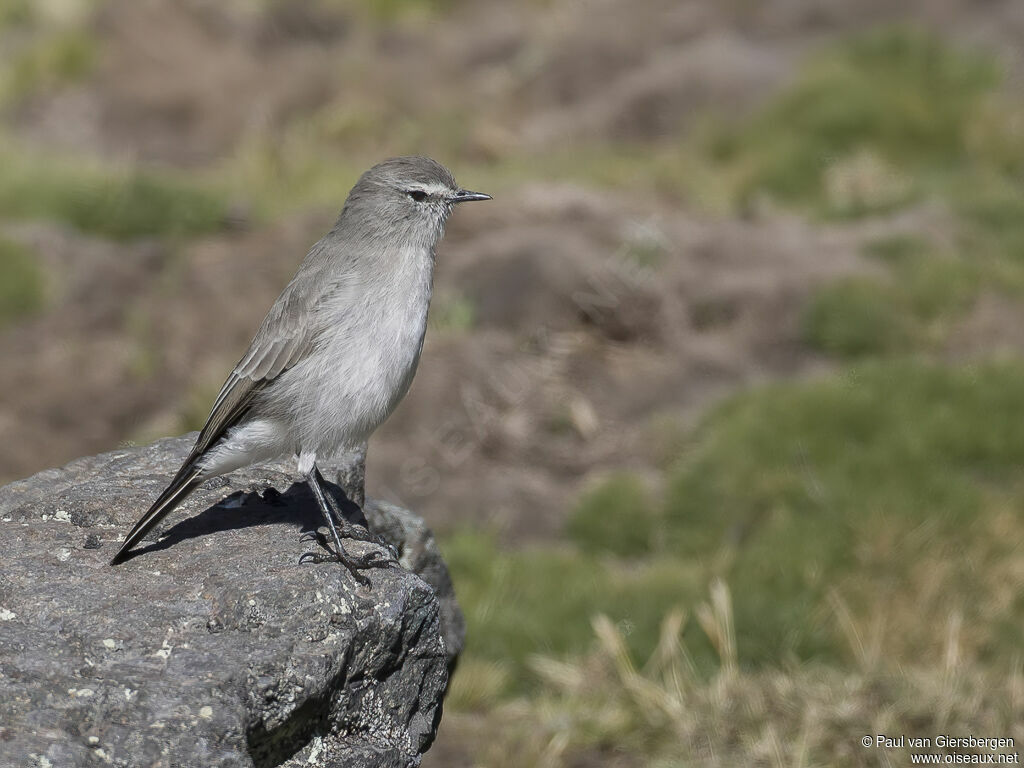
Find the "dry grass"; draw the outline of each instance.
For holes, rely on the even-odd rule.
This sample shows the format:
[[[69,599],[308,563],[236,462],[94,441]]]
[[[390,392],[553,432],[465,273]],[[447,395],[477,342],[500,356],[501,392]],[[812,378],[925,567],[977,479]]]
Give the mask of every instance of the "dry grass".
[[[868,766],[909,764],[910,749],[864,747],[860,740],[866,735],[1011,737],[1024,744],[1024,671],[1019,664],[1001,675],[985,669],[978,659],[967,657],[960,644],[961,620],[954,614],[944,628],[946,652],[941,663],[929,666],[890,666],[883,650],[869,647],[870,628],[858,625],[840,599],[835,599],[832,619],[846,636],[857,663],[848,669],[808,664],[751,672],[740,669],[736,654],[730,592],[723,582],[714,582],[708,600],[695,608],[696,619],[720,654],[720,668],[709,677],[699,675],[681,638],[690,615],[682,609],[672,610],[664,619],[657,648],[641,666],[630,655],[621,629],[601,614],[593,620],[595,647],[589,655],[571,662],[538,655],[530,663],[541,684],[537,694],[505,702],[482,715],[455,714],[450,725],[478,745],[477,763],[491,767],[559,768],[572,765],[729,766]],[[453,689],[456,697],[475,682],[459,676]]]

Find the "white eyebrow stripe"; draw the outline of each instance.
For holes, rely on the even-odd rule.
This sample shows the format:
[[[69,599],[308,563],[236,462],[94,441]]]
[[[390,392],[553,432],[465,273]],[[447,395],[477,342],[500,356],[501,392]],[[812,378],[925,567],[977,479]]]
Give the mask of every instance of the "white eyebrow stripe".
[[[433,184],[415,184],[409,185],[409,190],[419,190],[431,195],[447,195],[452,191],[451,188],[444,184],[437,183]]]

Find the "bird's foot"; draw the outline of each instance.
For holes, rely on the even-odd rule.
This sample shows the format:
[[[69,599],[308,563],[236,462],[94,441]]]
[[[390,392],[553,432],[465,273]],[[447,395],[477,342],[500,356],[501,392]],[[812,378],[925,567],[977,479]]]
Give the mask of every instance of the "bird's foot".
[[[385,556],[378,551],[372,551],[358,558],[349,556],[346,552],[340,553],[338,560],[351,574],[356,581],[365,586],[369,586],[371,581],[359,571],[375,568],[384,568],[395,561]]]
[[[358,557],[354,557],[345,552],[335,553],[327,547],[324,541],[325,551],[308,552],[299,557],[299,563],[313,562],[314,564],[335,561],[343,565],[361,586],[370,586],[370,580],[360,572],[373,568],[381,568],[386,567],[395,561],[382,555],[379,551],[373,551]]]
[[[399,559],[399,553],[396,547],[382,537],[357,524],[348,523],[346,527],[342,527],[339,533],[341,538],[371,543],[381,547],[387,551],[391,560],[397,563]],[[315,542],[329,552],[330,550],[327,537],[317,529],[302,532],[299,538],[300,543]],[[314,553],[306,553],[311,555]]]
[[[311,563],[316,564],[322,563],[331,560],[335,559],[334,554],[330,552],[309,551],[302,554],[298,559],[299,564]]]
[[[304,531],[300,537],[300,542],[315,542],[323,549],[307,552],[300,556],[299,563],[320,563],[334,561],[340,562],[351,574],[358,583],[364,586],[369,586],[371,581],[359,571],[375,568],[382,568],[399,561],[395,548],[360,526],[364,536],[346,535],[342,537],[378,544],[386,549],[393,556],[389,557],[376,550],[358,557],[351,556],[343,549],[338,552],[333,551],[329,546],[327,537],[318,530]],[[356,529],[353,524],[349,528]]]
[[[374,544],[384,548],[396,563],[399,558],[399,553],[396,547],[382,537],[372,532],[367,528],[363,526],[343,519],[342,524],[339,528],[339,534],[342,539],[350,539]]]

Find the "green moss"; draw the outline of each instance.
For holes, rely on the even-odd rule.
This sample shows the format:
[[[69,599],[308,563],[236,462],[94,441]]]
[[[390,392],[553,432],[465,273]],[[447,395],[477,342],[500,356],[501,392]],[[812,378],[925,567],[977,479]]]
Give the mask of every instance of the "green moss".
[[[861,621],[867,614],[885,615],[916,640],[918,653],[935,639],[917,625],[933,610],[958,610],[977,617],[1013,553],[989,533],[1007,505],[1019,510],[1024,501],[1018,475],[1024,460],[1024,426],[1010,415],[1024,407],[1024,365],[1013,363],[951,370],[921,363],[890,363],[861,367],[844,376],[798,385],[778,385],[735,398],[712,413],[698,432],[686,459],[673,471],[667,501],[668,541],[681,558],[702,560],[725,575],[734,595],[740,659],[750,663],[787,658],[842,657],[848,644],[823,620],[830,615],[830,594],[846,594]],[[979,630],[978,645],[990,653],[1006,655],[1011,649],[995,633]]]
[[[723,172],[731,175],[739,205],[760,194],[834,214],[863,214],[897,205],[917,197],[935,172],[953,170],[975,160],[977,153],[987,151],[971,142],[979,113],[1000,82],[1000,73],[992,57],[952,47],[923,30],[900,27],[870,33],[851,40],[809,62],[800,78],[754,117],[739,126],[708,131],[704,143],[706,153]]]
[[[885,362],[858,367],[841,376],[798,384],[780,384],[739,395],[715,409],[690,438],[682,460],[669,471],[667,496],[656,525],[657,546],[651,554],[649,533],[622,544],[638,511],[650,508],[635,477],[618,477],[584,497],[569,526],[580,547],[545,546],[503,552],[491,537],[463,532],[447,538],[442,547],[468,620],[468,652],[475,658],[507,666],[511,689],[522,688],[526,660],[535,652],[570,657],[586,648],[590,618],[604,612],[622,628],[631,652],[645,658],[656,645],[658,618],[675,605],[694,606],[714,576],[723,578],[732,590],[739,663],[747,668],[793,661],[848,659],[851,651],[850,627],[875,626],[891,660],[941,659],[946,643],[933,624],[953,611],[965,618],[964,647],[991,658],[1010,659],[1015,651],[1012,605],[994,595],[1021,567],[1015,543],[1024,496],[1018,470],[1024,463],[1024,425],[1011,416],[1024,408],[1024,364],[1018,362],[951,369],[920,362]],[[696,627],[686,635],[697,670],[713,670],[720,657]],[[837,599],[851,618],[836,621]],[[626,561],[609,552],[646,555]]]
[[[994,286],[1019,296],[1024,295],[1024,186],[1017,181],[985,175],[968,177],[952,191],[953,204],[964,223],[959,249],[967,254]]]
[[[6,64],[3,76],[0,80],[0,101],[16,101],[37,93],[49,90],[64,84],[82,80],[92,72],[96,58],[96,44],[92,37],[79,30],[73,30],[46,37],[28,47]]]
[[[803,315],[804,338],[810,345],[826,353],[843,357],[890,353],[905,350],[912,346],[915,335],[913,319],[902,305],[897,290],[888,281],[867,277],[851,277],[836,281],[819,290],[812,298]]]
[[[865,253],[889,266],[889,275],[847,277],[825,285],[813,295],[803,314],[804,339],[813,347],[837,357],[852,357],[886,355],[914,351],[929,351],[940,348],[955,324],[970,308],[986,283],[995,288],[1006,287],[988,263],[937,252],[922,238],[900,236],[871,242],[865,246]]]
[[[178,413],[180,431],[185,432],[202,429],[209,417],[212,406],[220,390],[221,385],[219,380],[209,378],[192,389],[188,394]]]
[[[454,0],[360,0],[359,5],[377,19],[383,21],[392,21],[407,17],[432,17],[444,12],[454,5]]]
[[[0,237],[0,328],[24,316],[40,310],[44,304],[45,292],[44,277],[34,255],[21,246]]]
[[[473,301],[468,297],[461,295],[440,295],[435,298],[431,305],[429,321],[431,327],[434,331],[444,333],[464,333],[474,328],[476,311]]]
[[[567,521],[567,532],[571,539],[586,551],[611,554],[626,557],[637,557],[651,552],[655,545],[660,511],[642,479],[628,472],[619,472],[605,479],[598,485],[583,495]]]
[[[36,156],[25,157],[4,152],[0,159],[0,209],[7,218],[48,219],[63,222],[89,233],[120,239],[145,236],[188,235],[214,230],[222,226],[227,216],[229,207],[227,198],[213,189],[166,174],[136,170],[120,172],[44,159]]]
[[[120,179],[108,179],[95,186],[59,200],[58,205],[69,221],[84,230],[119,238],[125,238],[153,234],[187,234],[213,230],[221,226],[225,220],[227,205],[226,201],[205,190],[189,184],[138,171]]]
[[[527,679],[526,662],[531,654],[546,653],[557,655],[582,653],[588,648],[591,637],[590,618],[598,612],[606,613],[623,628],[632,651],[648,656],[656,645],[661,616],[679,602],[694,598],[701,590],[698,571],[687,564],[671,558],[655,558],[631,566],[572,550],[547,547],[510,552],[500,550],[492,537],[463,531],[442,541],[442,551],[452,573],[457,595],[467,619],[467,651],[475,657],[508,665],[514,684],[521,687]]]
[[[30,22],[33,18],[33,10],[31,0],[0,0],[0,28],[11,26],[21,26]]]
[[[950,326],[952,320],[960,317],[973,305],[982,283],[982,277],[976,265],[965,259],[934,254],[915,262],[908,262],[905,268],[896,270],[894,278],[912,315],[926,334],[929,341],[941,341],[945,337],[943,325]]]
[[[910,260],[921,257],[932,250],[930,243],[921,236],[912,234],[899,234],[876,239],[866,243],[862,252],[867,256],[889,265],[904,264]]]

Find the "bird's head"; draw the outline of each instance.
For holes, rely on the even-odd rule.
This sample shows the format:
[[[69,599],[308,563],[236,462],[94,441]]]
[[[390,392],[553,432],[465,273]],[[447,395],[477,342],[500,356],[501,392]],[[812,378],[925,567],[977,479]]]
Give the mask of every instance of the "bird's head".
[[[376,165],[364,173],[351,191],[338,224],[364,226],[371,237],[402,237],[409,242],[416,241],[432,248],[443,233],[444,224],[457,203],[492,199],[489,195],[466,190],[459,186],[451,172],[438,162],[424,156],[409,156],[390,159]]]

